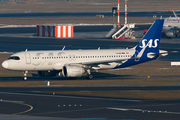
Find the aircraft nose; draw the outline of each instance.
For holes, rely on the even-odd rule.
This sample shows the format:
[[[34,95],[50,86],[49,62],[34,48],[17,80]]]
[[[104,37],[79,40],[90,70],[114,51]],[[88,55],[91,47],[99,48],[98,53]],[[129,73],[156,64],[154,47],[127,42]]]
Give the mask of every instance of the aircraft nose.
[[[2,63],[2,67],[6,69],[8,68],[8,63],[9,62],[5,61]]]

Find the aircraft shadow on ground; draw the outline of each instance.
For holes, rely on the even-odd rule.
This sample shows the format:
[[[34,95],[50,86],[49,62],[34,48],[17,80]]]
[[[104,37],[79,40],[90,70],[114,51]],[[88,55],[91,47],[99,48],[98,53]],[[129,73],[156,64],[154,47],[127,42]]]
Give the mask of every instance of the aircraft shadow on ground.
[[[100,79],[106,80],[106,79],[108,80],[121,79],[121,80],[126,79],[131,79],[134,77],[131,75],[118,75],[109,73],[93,72],[92,71],[93,78],[94,76],[93,80],[102,80]],[[50,80],[48,81],[55,80],[87,80],[86,77],[86,76],[79,77],[73,78],[65,77],[61,76],[49,77],[41,77],[37,74],[34,74],[33,72],[32,77],[28,77],[27,81],[28,80],[35,80],[39,81]],[[9,81],[20,81],[22,80],[23,82],[23,74],[22,77],[0,77],[0,81],[4,81],[2,82]]]

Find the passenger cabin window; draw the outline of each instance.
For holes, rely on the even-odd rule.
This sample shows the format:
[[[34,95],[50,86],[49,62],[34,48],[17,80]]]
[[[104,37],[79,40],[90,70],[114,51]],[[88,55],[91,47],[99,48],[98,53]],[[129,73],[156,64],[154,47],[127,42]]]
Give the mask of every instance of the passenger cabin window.
[[[12,56],[7,59],[17,60],[19,60],[21,59],[17,56]]]

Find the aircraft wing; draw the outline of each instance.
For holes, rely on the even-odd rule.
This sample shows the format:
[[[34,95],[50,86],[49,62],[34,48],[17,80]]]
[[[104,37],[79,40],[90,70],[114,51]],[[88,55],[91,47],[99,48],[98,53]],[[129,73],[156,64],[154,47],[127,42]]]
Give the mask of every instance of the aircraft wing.
[[[86,62],[78,63],[70,63],[70,65],[83,66],[81,67],[87,68],[96,66],[101,64],[102,66],[102,64],[105,65],[109,65],[111,63],[115,63],[119,64],[117,63],[121,64],[128,60],[132,60],[140,58],[138,56],[133,58],[121,59],[109,60],[95,61]]]
[[[104,64],[108,64],[114,62],[118,63],[122,63],[123,61],[136,59],[141,57],[145,50],[147,46],[145,46],[139,53],[136,57],[133,58],[121,59],[110,60],[100,61],[86,62],[81,63],[84,65],[91,65],[94,66],[92,65]]]
[[[99,61],[85,62],[84,62],[80,64],[85,65],[92,66],[102,64],[108,64],[114,62],[119,63],[123,63],[121,62],[129,59],[123,59],[119,60],[121,59],[117,59],[115,60],[109,60]]]
[[[90,66],[95,66],[101,64],[107,65],[108,64],[113,62],[117,63],[121,63],[120,64],[124,62],[124,61],[136,59],[139,57],[135,57],[135,58],[121,59],[109,60],[99,61],[85,62],[79,64]]]

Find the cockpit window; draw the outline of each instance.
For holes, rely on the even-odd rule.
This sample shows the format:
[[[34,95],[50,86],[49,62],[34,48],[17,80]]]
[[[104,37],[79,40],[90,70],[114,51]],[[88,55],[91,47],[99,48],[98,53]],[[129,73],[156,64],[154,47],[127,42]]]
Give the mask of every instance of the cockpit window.
[[[7,59],[17,60],[19,60],[21,59],[17,56],[12,56]]]

